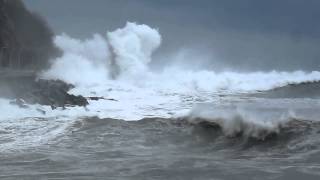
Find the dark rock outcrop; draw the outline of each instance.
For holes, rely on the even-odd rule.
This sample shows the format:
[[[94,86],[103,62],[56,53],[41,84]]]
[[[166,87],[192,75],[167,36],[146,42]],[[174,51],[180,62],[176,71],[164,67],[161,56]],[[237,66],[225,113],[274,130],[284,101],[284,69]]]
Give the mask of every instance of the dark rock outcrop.
[[[26,104],[34,104],[49,105],[54,109],[58,107],[62,107],[64,108],[68,106],[85,106],[89,104],[86,98],[82,96],[77,96],[67,93],[73,86],[62,81],[56,80],[34,80],[34,77],[14,77],[11,79],[0,79],[1,90],[0,93],[0,97],[3,97],[11,99],[17,99],[12,102],[19,106]]]
[[[57,81],[49,80],[38,80],[33,84],[32,88],[28,93],[22,94],[22,98],[28,103],[38,103],[44,105],[49,105],[54,109],[55,107],[76,106],[84,106],[88,105],[88,101],[82,96],[76,96],[68,93],[68,92],[73,86],[69,84],[67,84],[62,81],[56,80]]]
[[[35,80],[36,76],[34,72],[45,69],[49,66],[49,59],[59,56],[61,52],[55,47],[52,40],[53,34],[51,30],[43,18],[33,12],[31,12],[26,8],[21,0],[0,0],[0,97],[15,99],[11,103],[23,108],[27,107],[27,104],[33,104],[50,105],[53,109],[57,107],[74,106],[86,106],[88,103],[85,97],[68,94],[68,92],[73,86],[60,81],[40,80]]]

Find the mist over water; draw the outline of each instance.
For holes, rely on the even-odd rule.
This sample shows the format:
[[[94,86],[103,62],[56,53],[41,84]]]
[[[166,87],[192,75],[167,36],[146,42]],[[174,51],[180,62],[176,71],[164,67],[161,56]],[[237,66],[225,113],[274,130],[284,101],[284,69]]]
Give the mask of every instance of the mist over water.
[[[96,101],[90,99],[87,107],[71,107],[52,109],[48,106],[30,105],[28,109],[21,109],[12,104],[6,99],[0,99],[0,106],[3,112],[0,118],[1,128],[0,149],[11,156],[2,160],[22,165],[17,167],[21,172],[13,176],[18,178],[26,176],[32,178],[71,178],[84,179],[91,177],[102,179],[110,175],[116,179],[173,179],[178,176],[184,179],[210,179],[214,177],[225,179],[269,176],[273,179],[287,178],[294,174],[315,179],[319,174],[317,160],[312,160],[312,156],[319,157],[319,122],[320,94],[312,97],[297,98],[293,97],[269,99],[264,93],[273,93],[275,89],[285,87],[284,92],[311,84],[314,88],[320,80],[320,72],[300,69],[293,71],[262,71],[240,72],[229,70],[214,71],[206,68],[194,67],[184,62],[192,58],[192,61],[211,56],[205,54],[181,55],[181,51],[162,57],[171,63],[162,67],[151,67],[152,61],[163,40],[159,30],[146,25],[128,22],[124,27],[102,34],[96,34],[84,40],[73,38],[71,33],[55,36],[54,43],[64,54],[60,57],[52,60],[51,68],[40,73],[37,77],[54,80],[58,79],[76,85],[69,93],[89,97],[104,97]],[[12,178],[13,170],[2,171],[0,177]],[[30,169],[23,173],[22,168]],[[7,166],[0,163],[1,168]]]
[[[71,108],[63,111],[55,110],[44,117],[67,114],[74,118],[85,116],[97,116],[101,118],[117,118],[127,120],[138,120],[147,117],[158,117],[163,118],[187,116],[204,119],[219,124],[228,137],[242,132],[252,137],[263,138],[271,133],[279,133],[282,125],[297,117],[297,111],[299,119],[313,119],[317,115],[309,116],[298,111],[305,106],[303,101],[292,100],[288,103],[284,101],[276,102],[272,101],[268,104],[262,104],[264,100],[253,100],[262,105],[261,109],[251,108],[259,105],[250,105],[248,109],[242,110],[243,104],[236,102],[241,100],[241,94],[256,93],[294,84],[313,83],[320,81],[320,72],[316,71],[310,72],[299,70],[291,72],[280,72],[276,71],[243,73],[230,71],[214,72],[216,71],[187,68],[180,66],[181,58],[177,55],[178,59],[172,58],[172,65],[156,70],[150,68],[153,53],[160,47],[162,38],[159,31],[148,26],[129,22],[122,28],[108,32],[104,35],[95,34],[91,38],[84,40],[75,39],[65,34],[56,37],[54,42],[64,53],[62,57],[55,59],[50,69],[41,73],[39,77],[54,80],[58,79],[77,86],[70,92],[77,95],[105,97],[114,99],[117,101],[101,101],[95,102],[91,101],[88,107],[88,111]],[[273,109],[279,102],[281,111],[274,115]],[[234,104],[221,108],[222,103],[230,101]],[[318,103],[310,100],[311,106],[318,107]],[[203,108],[202,103],[215,103]],[[292,107],[291,103],[297,104],[296,108]],[[219,98],[227,95],[226,100]],[[259,112],[265,112],[264,118]],[[189,58],[197,58],[195,55]],[[219,104],[216,108],[213,104]]]
[[[146,24],[160,30],[163,38],[162,45],[153,58],[152,64],[166,64],[172,62],[163,58],[163,54],[174,54],[180,49],[190,49],[194,52],[189,54],[202,53],[211,56],[210,60],[184,60],[196,67],[200,64],[207,69],[218,71],[222,69],[231,69],[235,71],[272,71],[319,70],[319,34],[320,26],[315,22],[320,18],[320,14],[317,8],[320,2],[313,0],[303,1],[299,0],[287,1],[270,0],[265,2],[258,2],[254,0],[246,0],[239,2],[215,0],[201,0],[197,1],[189,0],[160,1],[140,0],[133,1],[129,0],[114,1],[110,0],[97,0],[93,3],[85,0],[70,0],[66,2],[62,0],[53,1],[47,0],[26,0],[25,2],[29,8],[42,14],[52,26],[57,35],[65,32],[75,38],[84,39],[97,32],[104,35],[106,30],[111,31],[121,27],[128,21],[136,22],[140,24]]]
[[[310,72],[301,70],[286,72],[273,70],[265,72],[261,71],[244,73],[229,71],[218,72],[198,69],[196,70],[181,64],[181,58],[191,58],[196,60],[198,57],[194,56],[179,56],[177,51],[177,56],[169,56],[171,64],[155,71],[148,67],[152,60],[152,55],[161,44],[161,35],[157,30],[145,25],[138,25],[134,23],[128,23],[123,29],[119,29],[113,32],[108,32],[106,36],[102,36],[97,34],[92,38],[83,41],[72,38],[65,34],[55,37],[55,43],[64,53],[63,57],[57,59],[53,64],[50,70],[42,74],[42,77],[54,79],[60,79],[73,84],[83,85],[104,84],[115,79],[114,83],[121,81],[136,81],[131,84],[150,86],[150,88],[156,86],[162,88],[183,89],[208,91],[212,92],[217,91],[223,91],[240,92],[268,90],[290,84],[298,84],[304,82],[315,82],[320,80],[318,71],[314,71]],[[205,57],[205,53],[203,56],[199,55],[199,58]],[[79,76],[80,71],[83,75]]]
[[[218,72],[196,68],[187,68],[188,64],[181,66],[184,58],[192,58],[196,60],[207,55],[204,54],[193,54],[193,56],[180,56],[178,51],[176,56],[161,57],[170,58],[171,64],[158,69],[150,68],[153,55],[161,45],[162,39],[159,31],[147,25],[128,22],[124,27],[113,31],[108,31],[105,35],[96,34],[85,40],[76,39],[66,34],[55,36],[54,43],[63,53],[61,57],[52,60],[51,68],[40,73],[38,78],[61,80],[75,85],[71,93],[88,97],[94,96],[99,97],[105,97],[113,100],[90,101],[87,109],[71,107],[64,110],[60,109],[52,110],[48,107],[37,105],[30,106],[32,110],[24,110],[9,104],[8,100],[1,100],[1,107],[18,112],[14,114],[10,113],[1,115],[2,120],[18,118],[28,118],[33,117],[50,118],[62,116],[66,116],[72,119],[85,116],[97,116],[101,118],[115,118],[127,120],[138,120],[147,117],[157,117],[164,118],[185,116],[190,114],[194,116],[197,111],[193,112],[191,107],[196,107],[200,103],[210,103],[219,104],[230,101],[235,101],[234,107],[241,106],[235,102],[245,99],[241,94],[251,94],[295,84],[299,85],[305,83],[316,83],[320,81],[320,72],[316,71],[309,72],[300,70],[290,72],[268,71],[246,72],[222,71]],[[233,117],[225,117],[218,112],[210,113],[214,107],[202,109],[214,119],[230,119],[231,124],[250,124],[259,129],[259,125],[269,128],[273,131],[278,131],[282,116],[286,117],[285,122],[292,117],[285,114],[293,111],[289,102],[280,101],[284,109],[283,114],[272,118],[271,114],[267,113],[272,122],[264,120],[258,116],[254,118],[245,116],[235,110],[228,113]],[[303,108],[304,104],[293,99],[292,102],[297,103],[298,108]],[[205,116],[196,113],[196,118],[211,119]],[[277,105],[272,100],[271,105],[264,105],[268,108]],[[314,107],[318,107],[317,102],[309,101]],[[36,110],[41,109],[48,113],[44,114]],[[236,125],[231,132],[235,130],[240,127]],[[305,115],[302,119],[309,119]],[[249,110],[255,112],[255,108]],[[219,121],[217,123],[224,127]],[[256,103],[260,102],[259,98]]]

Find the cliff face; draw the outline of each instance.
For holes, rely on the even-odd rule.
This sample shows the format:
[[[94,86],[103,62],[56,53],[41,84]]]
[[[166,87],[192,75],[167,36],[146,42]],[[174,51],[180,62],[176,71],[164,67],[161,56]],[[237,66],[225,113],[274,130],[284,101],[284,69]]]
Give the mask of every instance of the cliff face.
[[[49,59],[59,54],[58,49],[54,45],[52,41],[53,34],[45,21],[38,15],[27,10],[21,0],[0,0],[0,68],[19,69],[29,69],[36,70],[48,67]]]
[[[10,22],[10,18],[8,16],[6,5],[4,0],[0,0],[0,53],[1,53],[0,57],[2,61],[1,62],[1,66],[6,66],[8,65],[8,61],[7,59],[8,53],[5,53],[5,51],[9,51],[7,50],[18,46],[18,43],[15,37],[12,25]]]

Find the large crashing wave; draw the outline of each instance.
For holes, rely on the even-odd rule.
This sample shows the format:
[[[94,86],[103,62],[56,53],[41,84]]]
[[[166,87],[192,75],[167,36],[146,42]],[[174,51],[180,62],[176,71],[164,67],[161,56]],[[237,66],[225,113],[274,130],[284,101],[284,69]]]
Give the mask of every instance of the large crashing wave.
[[[127,23],[126,27],[117,30],[113,32],[108,32],[107,37],[103,37],[100,35],[94,35],[93,38],[82,41],[80,40],[74,39],[64,34],[55,38],[55,43],[64,53],[63,57],[56,59],[49,71],[43,73],[42,77],[50,79],[59,79],[78,85],[90,85],[103,84],[109,79],[116,78],[120,79],[123,78],[144,76],[148,69],[147,65],[151,60],[152,53],[160,46],[161,40],[160,34],[155,30],[145,25],[138,25],[134,23]]]
[[[151,62],[151,56],[154,51],[160,46],[161,42],[161,37],[159,33],[155,30],[146,25],[137,25],[133,23],[127,23],[126,28],[115,30],[117,31],[107,33],[107,38],[110,45],[110,49],[114,55],[113,59],[115,67],[112,68],[119,68],[120,77],[122,75],[126,76],[131,75],[144,75],[148,70],[147,64]]]
[[[267,101],[267,99],[250,99],[253,103],[253,107],[266,102],[266,109],[257,110],[250,108],[242,108],[235,101],[247,101],[236,97],[231,97],[232,103],[238,108],[221,107],[220,96],[216,96],[220,91],[233,93],[263,90],[268,90],[276,87],[305,82],[320,81],[320,72],[305,72],[301,71],[291,72],[254,72],[248,73],[226,72],[217,73],[213,71],[201,70],[196,71],[177,66],[166,67],[160,72],[153,72],[147,67],[152,59],[152,54],[161,45],[161,37],[158,31],[145,25],[138,25],[134,23],[128,23],[125,27],[112,32],[108,32],[106,36],[96,34],[92,38],[85,40],[74,39],[65,34],[56,37],[54,42],[63,52],[63,56],[54,60],[49,70],[40,74],[41,78],[52,79],[59,79],[75,85],[77,87],[70,92],[88,97],[93,96],[106,97],[98,101],[89,100],[89,104],[86,109],[79,107],[67,107],[67,109],[59,109],[52,110],[49,106],[32,105],[27,109],[22,109],[12,104],[7,100],[0,99],[0,107],[2,111],[0,122],[4,132],[8,133],[7,137],[11,138],[12,143],[8,144],[8,148],[19,146],[23,147],[37,144],[36,140],[46,143],[68,129],[80,117],[88,117],[111,118],[129,120],[137,120],[149,117],[180,117],[186,115],[198,103],[210,103],[210,107],[193,110],[189,118],[199,118],[219,126],[226,136],[236,136],[240,134],[249,137],[264,139],[273,134],[279,134],[283,126],[296,117],[289,113],[294,106],[298,106],[292,111],[298,112],[300,119],[318,119],[319,100],[292,99],[284,101]],[[282,109],[282,111],[274,115],[275,109]],[[223,102],[228,101],[227,97],[221,96]],[[310,110],[316,114],[309,118]],[[219,108],[211,106],[216,103]],[[40,133],[44,138],[38,139]],[[304,109],[309,111],[301,114]],[[176,59],[168,59],[174,62]],[[264,111],[265,117],[261,116]]]
[[[119,81],[125,81],[130,80],[131,84],[136,85],[141,85],[148,88],[162,90],[178,92],[203,91],[215,92],[219,91],[238,92],[242,92],[262,90],[268,90],[277,87],[305,82],[320,81],[320,72],[313,72],[307,73],[302,71],[290,72],[279,72],[275,71],[269,72],[254,72],[248,73],[226,72],[217,73],[213,71],[196,71],[188,70],[175,66],[167,67],[160,73],[152,73],[148,68],[153,52],[161,45],[161,37],[158,31],[146,25],[138,25],[134,23],[128,23],[125,27],[112,32],[108,32],[106,37],[99,35],[94,35],[93,38],[82,41],[70,37],[64,34],[55,38],[55,44],[64,52],[63,56],[55,60],[50,70],[42,74],[42,77],[50,79],[60,79],[73,84],[80,86],[102,85],[115,78]]]
[[[49,70],[43,74],[43,77],[63,80],[69,83],[79,85],[94,84],[98,84],[107,80],[107,76],[108,72],[107,68],[107,63],[106,59],[108,58],[109,54],[106,50],[108,47],[106,42],[101,35],[96,35],[91,39],[83,41],[73,39],[68,36],[64,34],[55,38],[55,43],[58,47],[64,51],[64,55],[54,61],[50,70]]]
[[[192,123],[200,123],[204,122],[208,123],[212,123],[219,126],[222,130],[225,135],[231,137],[240,136],[251,137],[259,139],[264,139],[271,135],[280,133],[281,128],[285,125],[292,120],[296,119],[295,114],[287,109],[279,109],[275,110],[269,107],[268,108],[264,107],[264,108],[259,107],[259,109],[255,103],[254,108],[249,106],[247,107],[239,105],[237,106],[222,106],[216,107],[211,105],[210,108],[201,106],[199,107],[195,107],[188,116],[189,121]]]

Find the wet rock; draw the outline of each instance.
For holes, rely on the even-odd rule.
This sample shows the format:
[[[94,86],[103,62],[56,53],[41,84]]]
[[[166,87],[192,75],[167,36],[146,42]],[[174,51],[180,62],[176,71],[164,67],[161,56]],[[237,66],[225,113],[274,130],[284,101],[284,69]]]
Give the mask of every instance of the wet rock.
[[[16,99],[10,102],[11,105],[15,105],[21,108],[28,109],[26,108],[30,108],[29,107],[23,99],[19,98],[17,99]]]
[[[46,111],[45,111],[41,109],[37,108],[36,110],[44,115],[46,115]]]
[[[87,99],[94,101],[104,100],[113,101],[119,101],[117,100],[112,98],[98,97],[87,97]]]
[[[97,101],[100,100],[104,100],[106,98],[102,97],[88,97],[89,100]]]
[[[54,81],[50,80],[38,80],[34,85],[33,89],[29,93],[25,95],[25,100],[26,98],[29,103],[38,103],[44,105],[49,105],[52,107],[78,106],[84,106],[88,105],[88,101],[82,96],[76,96],[68,93],[68,91],[74,87],[74,86],[63,82],[58,80]]]
[[[75,86],[66,83],[58,80],[37,80],[21,78],[16,78],[5,81],[0,82],[1,87],[6,87],[10,93],[0,93],[0,97],[3,97],[15,99],[17,100],[12,101],[12,104],[18,105],[20,107],[26,108],[24,104],[35,104],[46,105],[51,106],[52,109],[59,107],[65,108],[67,106],[87,106],[88,102],[86,98],[82,96],[71,95],[67,92]]]

